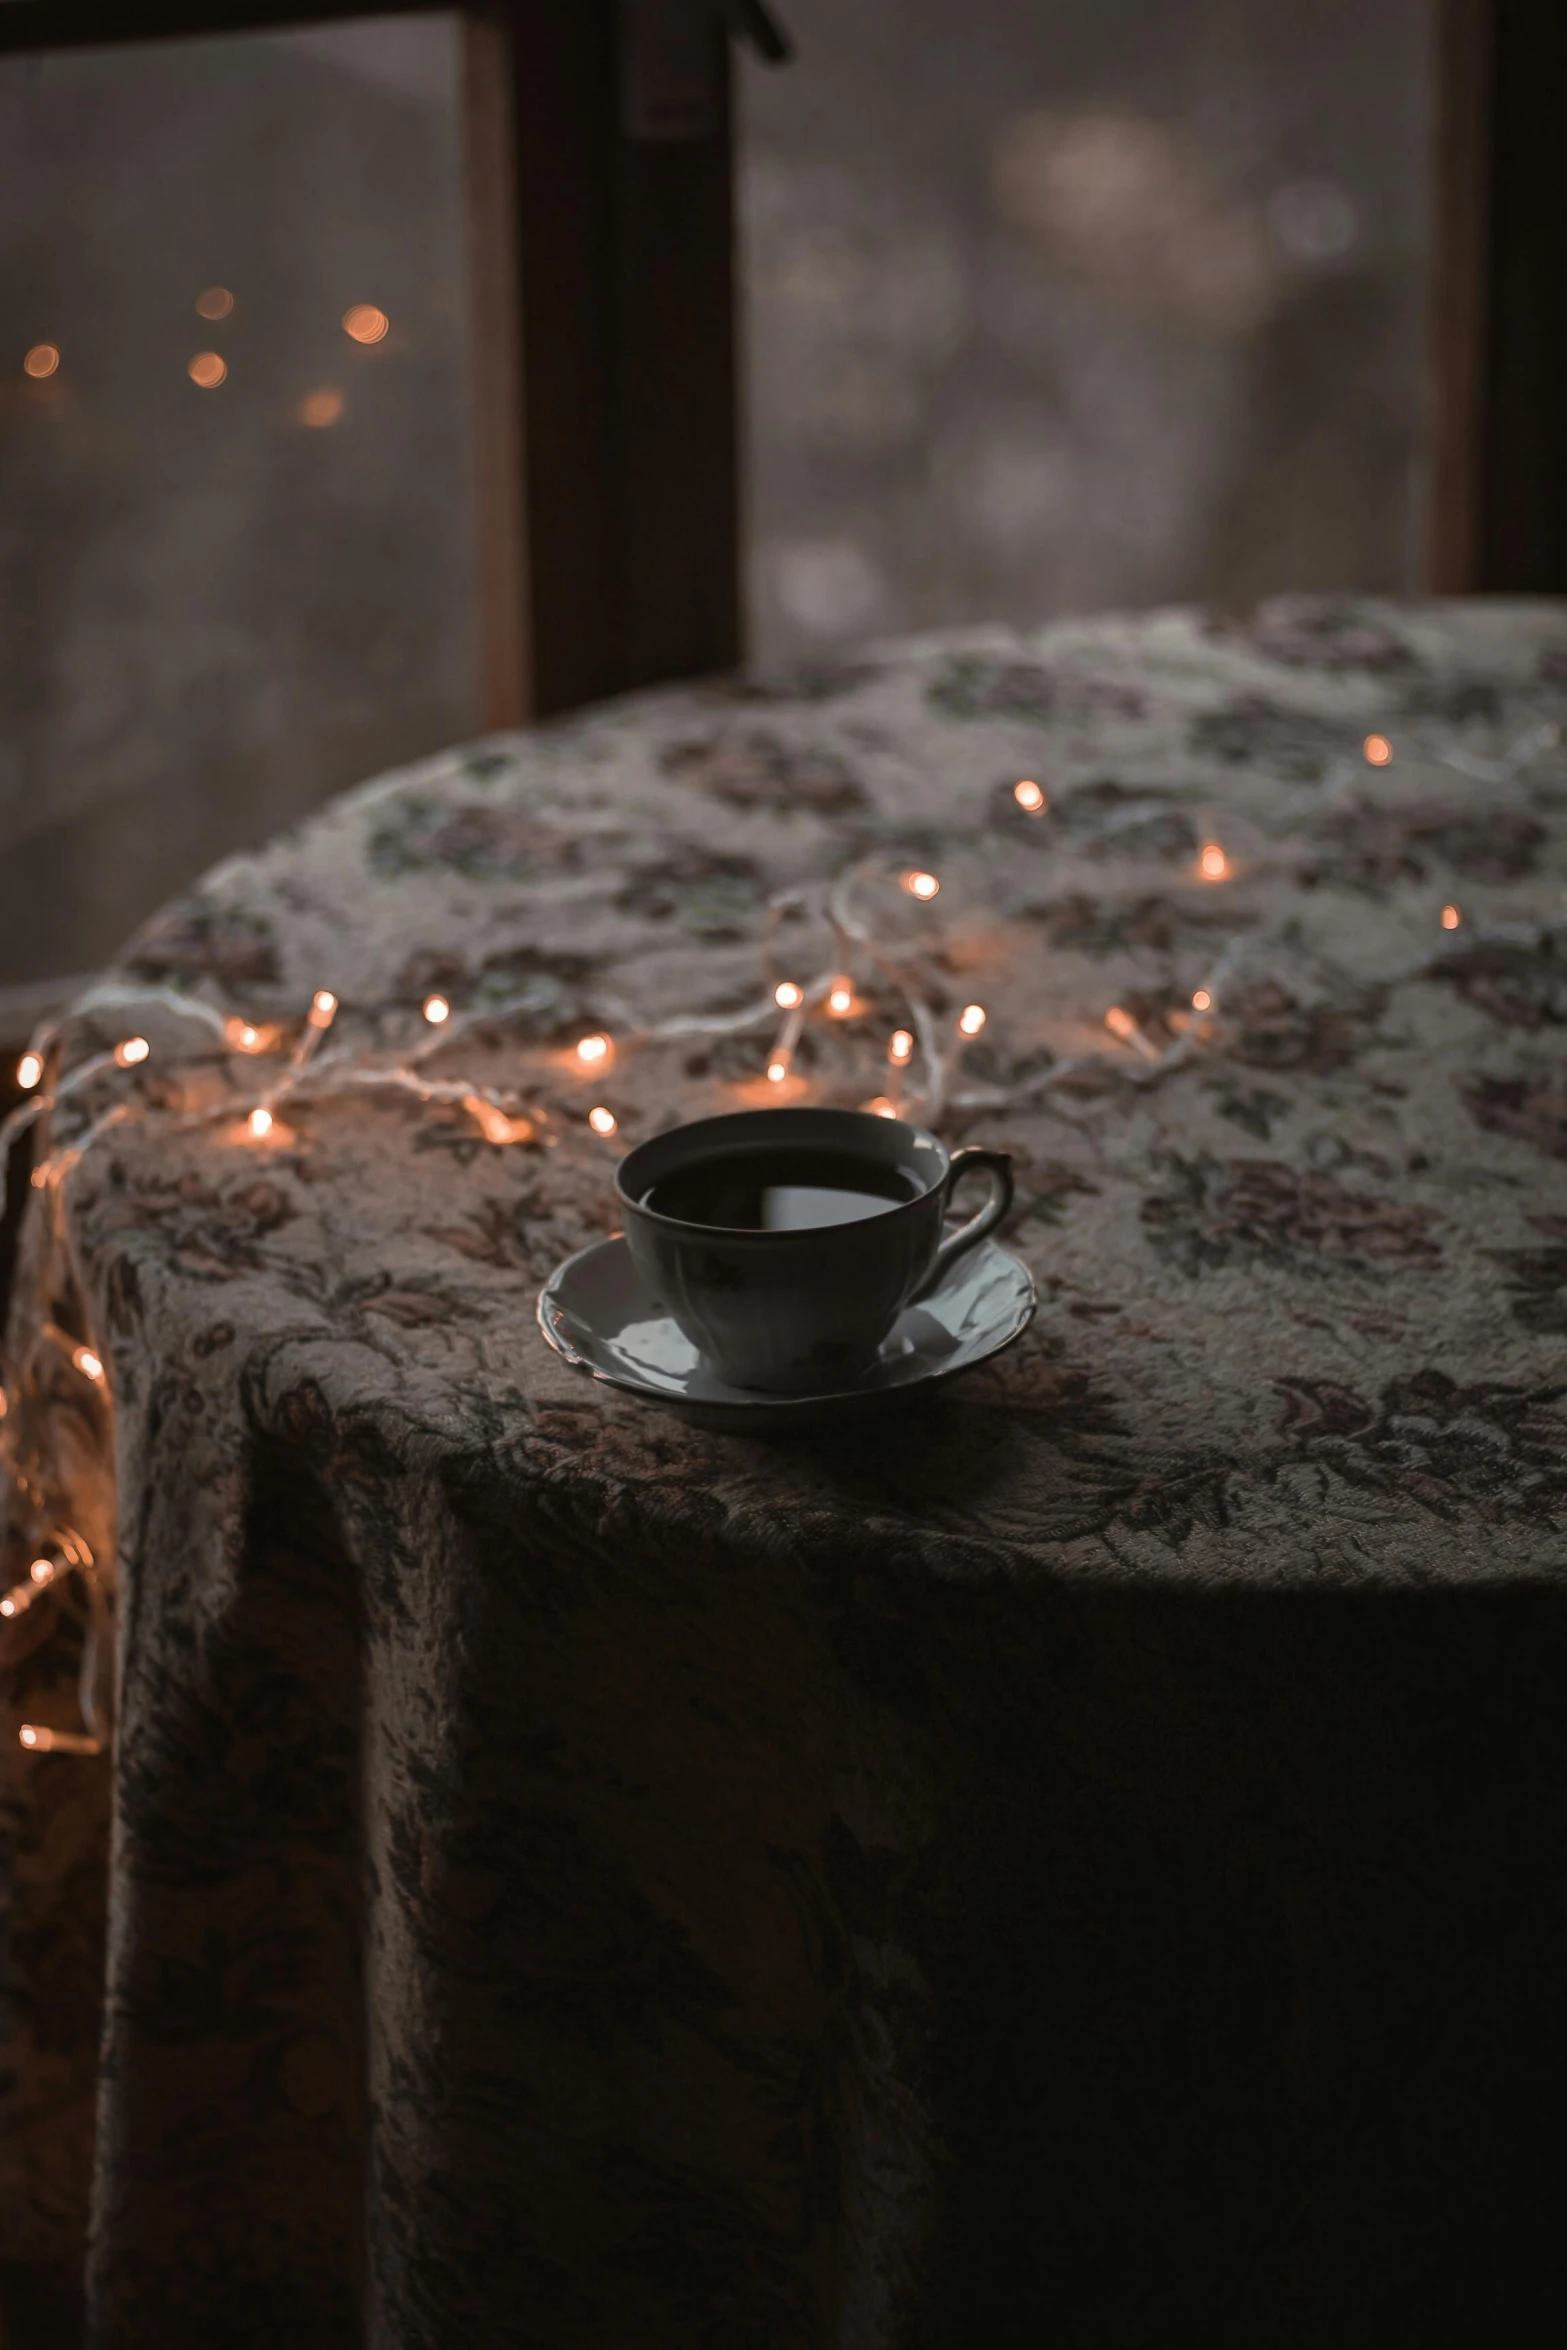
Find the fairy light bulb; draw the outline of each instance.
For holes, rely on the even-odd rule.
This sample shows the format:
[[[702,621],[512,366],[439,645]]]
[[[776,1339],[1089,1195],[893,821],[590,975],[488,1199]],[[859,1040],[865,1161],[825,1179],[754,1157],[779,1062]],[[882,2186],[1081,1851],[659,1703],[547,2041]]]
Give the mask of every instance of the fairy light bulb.
[[[446,1022],[450,1017],[451,1007],[449,1002],[443,995],[433,994],[425,999],[422,1008],[423,1018],[433,1026],[438,1026]]]
[[[115,1048],[114,1057],[117,1064],[122,1067],[134,1066],[146,1060],[149,1056],[151,1048],[147,1038],[135,1036],[121,1042]]]
[[[883,1118],[894,1119],[899,1115],[896,1105],[885,1096],[877,1096],[863,1105],[866,1112]]]
[[[888,1053],[889,1061],[895,1065],[904,1065],[910,1060],[914,1047],[914,1038],[908,1030],[899,1029],[893,1033],[889,1042]]]
[[[40,1752],[58,1752],[95,1757],[103,1751],[100,1740],[85,1734],[54,1730],[42,1725],[23,1723],[18,1730],[19,1742],[28,1749]]]
[[[1121,1041],[1130,1041],[1136,1030],[1136,1023],[1130,1013],[1120,1006],[1112,1005],[1104,1014],[1105,1027]]]
[[[911,896],[922,902],[929,902],[939,893],[940,881],[935,875],[927,871],[912,871],[903,876],[903,887]]]
[[[598,1106],[588,1112],[588,1124],[595,1134],[607,1138],[617,1131],[617,1121],[613,1113],[606,1107]]]
[[[1212,1004],[1212,998],[1210,992],[1205,988],[1198,988],[1193,994],[1191,1001],[1193,1009],[1200,1013],[1210,1011]]]
[[[262,1039],[258,1030],[248,1022],[238,1018],[232,1018],[225,1023],[225,1040],[238,1051],[253,1053],[261,1049]]]
[[[272,1112],[262,1106],[251,1111],[246,1122],[250,1136],[261,1140],[271,1132],[274,1122]]]
[[[1366,736],[1363,745],[1363,755],[1368,764],[1375,767],[1384,767],[1390,764],[1393,756],[1392,747],[1387,738],[1379,733],[1371,733]]]
[[[580,1039],[576,1047],[576,1058],[585,1067],[595,1067],[604,1065],[611,1049],[608,1038],[601,1034],[590,1034]]]
[[[534,1123],[526,1116],[510,1116],[495,1103],[472,1091],[463,1096],[463,1106],[475,1119],[486,1140],[497,1146],[531,1141],[535,1135]]]
[[[1025,812],[1031,815],[1040,815],[1048,805],[1047,797],[1036,781],[1026,779],[1018,782],[1013,789],[1013,797],[1017,805]]]
[[[986,1024],[987,1015],[984,1007],[978,1004],[971,1003],[964,1008],[959,1017],[958,1026],[961,1033],[966,1037],[972,1037],[978,1034]]]
[[[311,1028],[324,1029],[332,1023],[339,1007],[338,999],[332,991],[323,989],[315,992],[310,1011],[307,1017]]]
[[[78,1371],[92,1382],[99,1383],[104,1379],[104,1366],[98,1354],[89,1347],[82,1345],[73,1350],[71,1359]]]
[[[21,1091],[31,1091],[37,1087],[43,1074],[43,1060],[37,1052],[31,1050],[24,1053],[18,1062],[16,1070],[16,1082]]]
[[[788,1076],[788,1061],[780,1057],[771,1061],[767,1070],[768,1081],[780,1085]]]
[[[1229,872],[1229,861],[1221,844],[1216,841],[1208,841],[1201,846],[1198,863],[1200,873],[1204,880],[1217,881],[1226,878]]]
[[[835,1017],[844,1017],[852,1011],[854,1001],[852,988],[846,979],[840,978],[834,982],[827,999],[828,1010]]]
[[[1462,919],[1461,910],[1455,905],[1450,903],[1443,906],[1440,919],[1443,930],[1454,931],[1460,926]]]
[[[56,1570],[54,1561],[47,1558],[38,1558],[33,1561],[29,1571],[32,1582],[38,1585],[46,1584],[53,1579]]]
[[[785,980],[777,985],[774,991],[774,1001],[777,1007],[784,1010],[795,1010],[803,1003],[803,991],[799,985],[793,981]]]

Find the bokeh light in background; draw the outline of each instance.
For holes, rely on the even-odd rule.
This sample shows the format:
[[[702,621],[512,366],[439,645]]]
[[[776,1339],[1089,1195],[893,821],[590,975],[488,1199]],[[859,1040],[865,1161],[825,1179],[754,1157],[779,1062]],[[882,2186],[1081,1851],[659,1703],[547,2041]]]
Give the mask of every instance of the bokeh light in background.
[[[0,372],[0,607],[8,616],[0,680],[0,988],[89,971],[216,859],[273,834],[341,787],[478,731],[458,56],[453,20],[416,18],[0,59],[0,309],[16,340]],[[343,328],[366,311],[373,342],[360,348]]]
[[[363,345],[371,345],[384,340],[389,331],[390,323],[386,313],[371,304],[354,305],[345,313],[342,322],[344,331],[354,340]]]
[[[329,428],[341,418],[345,405],[344,395],[337,387],[325,386],[308,393],[299,405],[299,420],[307,426],[317,429]]]

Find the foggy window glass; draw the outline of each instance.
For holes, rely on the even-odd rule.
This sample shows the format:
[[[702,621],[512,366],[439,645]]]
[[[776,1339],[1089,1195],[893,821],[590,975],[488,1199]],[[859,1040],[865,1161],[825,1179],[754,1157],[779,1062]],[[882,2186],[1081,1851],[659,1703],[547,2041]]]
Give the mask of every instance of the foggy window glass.
[[[338,788],[477,728],[456,35],[450,19],[433,18],[0,59],[0,985],[90,969],[112,952],[134,924],[230,848],[261,841]]]
[[[782,0],[800,54],[785,71],[741,71],[739,184],[751,644],[765,661],[888,630],[1195,598],[1239,605],[1278,588],[1419,584],[1429,0],[1275,7],[1256,0],[1014,0]],[[478,728],[457,35],[448,18],[395,18],[300,31],[0,60],[0,987],[93,967],[172,890],[362,777]]]
[[[868,0],[785,0],[800,55],[784,73],[745,75],[742,212],[747,279],[752,631],[762,654],[798,656],[864,632],[1190,599],[1242,604],[1269,590],[1349,586],[1400,592],[1417,584],[1430,30],[1427,0],[1322,0],[1280,7],[1272,0]]]

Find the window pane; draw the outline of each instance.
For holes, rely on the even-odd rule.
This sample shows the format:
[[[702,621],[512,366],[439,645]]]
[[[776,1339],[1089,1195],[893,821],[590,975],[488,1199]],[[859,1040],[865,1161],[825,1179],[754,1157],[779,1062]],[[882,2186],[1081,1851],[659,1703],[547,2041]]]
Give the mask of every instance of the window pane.
[[[844,634],[1198,597],[1239,603],[1274,589],[1352,586],[1399,591],[1417,578],[1429,25],[1426,0],[1325,0],[1284,9],[1260,0],[880,0],[786,0],[800,55],[786,72],[746,74],[743,213],[748,271],[753,624],[764,653],[806,652]]]
[[[0,60],[0,786],[0,984],[93,967],[162,899],[232,847],[260,840],[344,784],[472,731],[477,723],[455,29],[450,19],[408,19],[309,31]]]

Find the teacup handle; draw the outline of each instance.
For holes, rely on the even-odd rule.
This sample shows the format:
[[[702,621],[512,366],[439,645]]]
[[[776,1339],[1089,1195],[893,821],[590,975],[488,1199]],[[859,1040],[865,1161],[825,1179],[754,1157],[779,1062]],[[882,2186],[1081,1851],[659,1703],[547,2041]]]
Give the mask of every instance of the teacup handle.
[[[991,1179],[991,1197],[982,1209],[938,1247],[930,1273],[915,1295],[922,1298],[938,1285],[953,1262],[995,1229],[1013,1204],[1014,1184],[1011,1159],[1008,1153],[981,1148],[965,1148],[953,1154],[941,1188],[948,1202],[959,1181],[971,1173],[985,1171]]]

